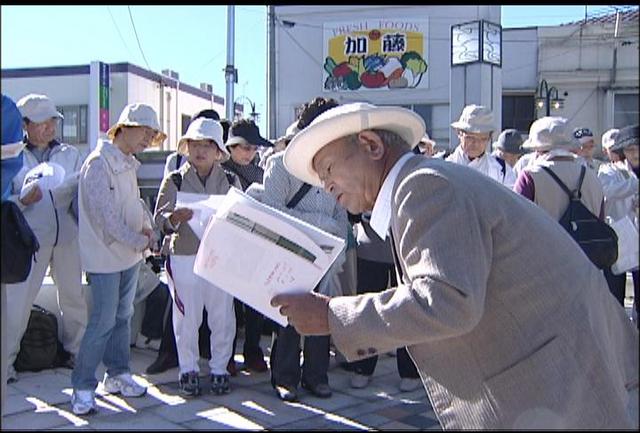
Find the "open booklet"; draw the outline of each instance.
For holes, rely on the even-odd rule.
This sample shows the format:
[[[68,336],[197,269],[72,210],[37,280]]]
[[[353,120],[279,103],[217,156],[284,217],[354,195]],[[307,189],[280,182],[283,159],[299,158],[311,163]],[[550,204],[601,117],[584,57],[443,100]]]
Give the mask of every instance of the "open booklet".
[[[200,244],[194,266],[195,273],[283,326],[287,326],[287,319],[275,308],[270,305],[271,298],[277,294],[310,291],[318,284],[345,246],[344,240],[321,230],[307,223],[261,203],[237,189],[232,187],[219,205],[216,215],[210,220]]]

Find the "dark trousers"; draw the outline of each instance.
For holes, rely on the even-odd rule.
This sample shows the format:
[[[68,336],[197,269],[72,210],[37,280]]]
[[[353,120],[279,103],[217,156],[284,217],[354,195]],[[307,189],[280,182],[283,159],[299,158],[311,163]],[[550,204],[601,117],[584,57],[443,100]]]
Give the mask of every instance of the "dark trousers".
[[[271,382],[273,386],[284,385],[296,387],[300,381],[310,386],[315,386],[321,383],[328,384],[329,350],[330,336],[306,336],[304,341],[303,366],[300,366],[300,336],[292,326],[280,327],[272,344],[270,360],[271,368]]]
[[[357,263],[357,294],[385,291],[389,285],[392,287],[397,285],[394,265],[380,262],[376,262],[358,258]],[[402,347],[396,350],[396,359],[398,371],[401,378],[420,378],[417,370],[406,349]],[[348,369],[359,374],[370,376],[375,370],[378,358],[378,356],[375,356],[357,361],[348,364]]]
[[[612,274],[610,267],[604,270],[604,274],[610,291],[622,306],[624,307],[625,290],[626,282],[626,272],[619,275]]]
[[[260,340],[265,320],[265,317],[260,313],[254,309],[236,299],[234,303],[237,312],[239,310],[243,311],[241,322],[244,322],[245,332],[245,338],[243,346],[243,355],[246,363],[248,358],[262,358],[264,354],[260,346]],[[233,357],[235,353],[237,336],[237,331],[233,341],[233,348],[231,357]],[[238,314],[235,315],[238,319]]]

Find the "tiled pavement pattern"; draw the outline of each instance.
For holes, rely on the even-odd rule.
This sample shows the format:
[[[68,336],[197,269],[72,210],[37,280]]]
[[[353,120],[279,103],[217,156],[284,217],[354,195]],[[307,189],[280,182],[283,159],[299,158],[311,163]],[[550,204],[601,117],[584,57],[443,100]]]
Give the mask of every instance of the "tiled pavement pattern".
[[[208,394],[209,377],[206,360],[201,359],[201,384],[204,394],[195,398],[185,399],[180,396],[177,383],[177,367],[159,375],[147,375],[142,373],[155,358],[154,349],[134,347],[132,351],[132,371],[136,380],[149,385],[147,396],[135,399],[102,394],[98,387],[98,414],[77,417],[71,412],[70,397],[71,391],[70,378],[71,370],[60,368],[34,373],[19,373],[19,381],[8,385],[7,414],[2,420],[2,429],[64,429],[79,428],[93,430],[183,430],[207,429],[272,430],[410,430],[441,429],[422,387],[415,391],[404,393],[399,391],[395,358],[385,354],[380,357],[372,382],[366,389],[354,389],[349,386],[350,373],[338,366],[335,357],[332,357],[329,378],[334,395],[328,399],[319,399],[299,387],[299,402],[287,403],[280,401],[271,387],[269,373],[253,373],[243,370],[231,379],[232,393],[222,396]],[[263,336],[262,346],[268,346],[270,339]],[[100,367],[98,378],[102,378],[104,368]],[[242,356],[236,355],[236,359],[241,366]],[[240,337],[236,347],[243,347]]]
[[[156,352],[151,349],[135,347],[131,352],[131,368],[137,380],[149,386],[148,395],[142,398],[122,398],[118,396],[104,395],[98,397],[99,412],[95,415],[79,417],[72,413],[70,403],[71,386],[70,379],[71,370],[61,368],[34,373],[20,373],[19,380],[8,386],[6,407],[7,415],[2,418],[1,429],[40,430],[48,429],[129,430],[326,430],[441,430],[423,388],[407,393],[399,392],[395,358],[385,354],[380,357],[372,382],[366,389],[352,389],[349,385],[350,373],[339,367],[335,357],[331,358],[329,378],[334,395],[328,399],[320,399],[299,388],[299,403],[284,403],[277,398],[271,386],[269,373],[250,373],[244,370],[231,380],[232,392],[224,396],[216,396],[206,393],[199,397],[186,400],[179,395],[177,381],[178,369],[174,368],[162,374],[148,376],[142,372],[155,360]],[[204,388],[209,385],[207,360],[201,359],[201,384]],[[627,286],[626,311],[631,315],[632,287],[629,280]],[[263,335],[261,343],[263,349],[270,344],[270,338]],[[242,347],[242,330],[238,337],[237,347]],[[101,366],[97,376],[100,380],[105,370]],[[242,356],[236,355],[236,360],[241,366]]]

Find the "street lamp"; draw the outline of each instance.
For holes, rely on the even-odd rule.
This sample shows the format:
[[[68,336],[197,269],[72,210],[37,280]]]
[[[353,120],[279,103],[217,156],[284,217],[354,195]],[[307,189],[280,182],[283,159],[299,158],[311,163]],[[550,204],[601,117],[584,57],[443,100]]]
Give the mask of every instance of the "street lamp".
[[[251,108],[251,112],[249,114],[254,122],[256,124],[259,120],[260,113],[256,112],[255,107],[255,103],[249,98],[243,95],[241,95],[241,96],[237,98],[235,102],[245,99],[249,102]]]
[[[545,79],[542,79],[539,88],[538,95],[535,100],[537,108],[541,109],[546,107],[546,116],[550,116],[551,108],[558,110],[562,108],[564,99],[560,98],[559,99],[558,90],[554,85],[550,89]]]

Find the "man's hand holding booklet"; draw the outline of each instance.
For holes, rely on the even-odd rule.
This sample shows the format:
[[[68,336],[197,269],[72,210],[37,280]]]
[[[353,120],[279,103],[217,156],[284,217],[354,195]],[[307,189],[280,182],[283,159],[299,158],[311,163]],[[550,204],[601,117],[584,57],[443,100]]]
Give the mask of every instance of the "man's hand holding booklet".
[[[271,298],[277,294],[311,291],[319,282],[344,248],[346,242],[309,224],[261,203],[233,187],[218,206],[215,216],[210,219],[200,243],[194,267],[195,273],[283,326],[287,325],[287,318],[282,316],[277,308],[270,305]]]

